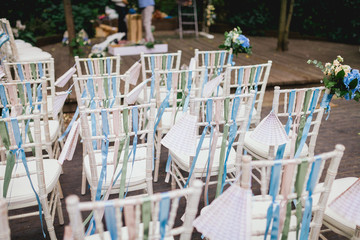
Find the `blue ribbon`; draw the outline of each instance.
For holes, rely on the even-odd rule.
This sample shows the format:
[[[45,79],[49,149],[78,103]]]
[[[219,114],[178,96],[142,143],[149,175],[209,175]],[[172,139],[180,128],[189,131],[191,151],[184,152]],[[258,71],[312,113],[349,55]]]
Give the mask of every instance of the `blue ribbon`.
[[[267,223],[264,238],[265,240],[270,227],[271,222],[273,219],[273,223],[271,233],[271,239],[277,239],[278,234],[279,230],[279,217],[280,219],[279,210],[279,203],[275,201],[276,197],[279,187],[281,172],[281,161],[276,161],[274,165],[271,170],[271,174],[269,194],[272,198],[272,202],[268,209],[267,214]],[[291,114],[293,109],[295,96],[295,89],[289,93],[288,114],[288,119],[285,128],[287,135],[289,134],[291,123],[292,125],[292,118]],[[279,146],[275,159],[278,160],[282,159],[286,145],[287,144],[282,144],[284,145]]]
[[[252,115],[253,113],[254,107],[256,100],[256,98],[258,90],[258,82],[260,77],[261,67],[262,66],[258,66],[256,73],[255,79],[254,82],[254,86],[253,84],[255,92],[253,101],[252,106],[250,112],[250,113],[247,129],[248,130],[251,124]]]
[[[105,209],[105,218],[107,230],[111,233],[110,234],[112,240],[116,240],[117,238],[117,230],[116,223],[115,208],[113,202],[106,202]]]
[[[110,59],[108,56],[106,59],[107,67],[108,75],[110,75],[111,71],[110,66],[111,62],[110,64]]]
[[[8,35],[3,33],[0,37],[0,47],[2,47],[2,45],[8,41],[9,41],[9,36]]]
[[[236,118],[240,104],[240,97],[238,96],[234,98],[233,103],[231,115],[232,125],[231,123],[229,134],[229,142],[226,153],[225,158],[224,165],[224,169],[222,177],[222,181],[220,193],[224,192],[223,191],[223,189],[226,183],[227,163],[230,152],[236,136],[237,129]]]
[[[310,128],[314,110],[315,110],[317,98],[318,98],[319,90],[320,89],[315,89],[314,91],[310,105],[310,113],[308,117],[307,118],[303,131],[303,133],[301,137],[300,143],[296,152],[294,158],[298,158],[300,156],[302,149],[305,144]]]
[[[189,183],[194,169],[196,164],[197,159],[201,149],[207,130],[209,127],[213,128],[211,124],[212,116],[213,102],[213,98],[212,100],[211,98],[207,100],[206,113],[206,121],[208,122],[206,126],[204,128],[201,136],[196,150],[196,154],[193,160],[190,170],[188,178],[184,186],[185,189]],[[209,151],[209,155],[211,151],[211,149],[210,148]]]
[[[232,59],[233,61],[233,54],[229,54],[228,57],[227,64],[231,64],[233,67],[235,63],[233,63]]]
[[[205,53],[204,58],[205,69],[203,82],[201,92],[201,97],[203,97],[203,89],[208,80],[208,68],[207,70],[208,64],[208,53]]]
[[[150,57],[151,69],[152,72],[151,81],[150,97],[149,101],[150,103],[150,101],[154,96],[155,80],[155,63],[154,56],[152,56]]]
[[[242,87],[243,75],[244,69],[242,66],[240,69],[239,67],[238,74],[238,81],[237,79],[238,83],[237,82],[238,86],[236,90],[236,94],[235,92],[236,96],[237,94],[241,94]]]
[[[110,105],[110,108],[112,108],[115,102],[117,94],[116,82],[116,78],[114,75],[111,80],[112,82],[113,98],[113,99]]]
[[[161,193],[161,195],[162,197],[159,205],[160,209],[159,216],[160,228],[160,232],[161,240],[163,240],[165,236],[166,231],[166,227],[168,220],[170,208],[170,198],[168,193]]]
[[[104,178],[106,182],[106,179],[107,159],[108,155],[109,141],[108,136],[109,132],[108,119],[107,113],[105,109],[101,109],[102,125],[102,131],[105,137],[102,141],[101,149],[102,157],[102,166],[100,175],[98,183],[96,195],[95,199],[100,201],[102,186],[104,180]]]
[[[26,90],[26,92],[29,102],[31,110],[33,107],[32,95],[31,91],[31,87],[29,82],[26,82],[25,84]],[[17,64],[18,73],[20,78],[21,82],[24,82],[25,79],[24,76],[22,69],[21,64]]]
[[[302,222],[300,239],[308,239],[310,227],[311,218],[312,214],[312,194],[315,188],[317,179],[318,179],[318,175],[320,170],[321,162],[321,157],[317,156],[314,161],[312,165],[311,171],[309,177],[306,190],[307,190],[309,194],[307,198],[306,199],[305,207]]]
[[[89,69],[90,75],[94,75],[91,61],[90,61],[88,58],[87,63]]]
[[[327,121],[330,115],[331,107],[330,108],[330,103],[334,94],[329,94],[325,92],[322,99],[320,106],[321,107],[325,109],[325,115],[326,113],[328,114],[326,118]]]
[[[128,160],[130,157],[131,153],[133,154],[132,167],[130,174],[130,175],[129,179],[131,179],[132,174],[134,167],[135,158],[136,154],[136,150],[137,146],[138,138],[137,134],[138,130],[138,109],[136,105],[132,110],[132,119],[134,135],[133,143],[131,152],[129,153]],[[124,197],[126,197],[128,192],[129,184],[130,186],[130,182],[129,180],[126,191],[124,195]]]
[[[188,74],[188,80],[187,84],[188,94],[186,97],[183,108],[183,112],[186,112],[188,108],[191,92],[192,80],[192,71],[189,71]]]
[[[24,149],[22,147],[22,141],[18,123],[18,120],[15,118],[11,118],[11,121],[13,129],[14,136],[18,149],[14,151],[17,159],[21,159],[25,169],[28,178],[32,189],[35,195],[36,199],[38,203],[39,215],[41,224],[42,232],[45,239],[46,236],[43,226],[42,213],[42,207],[40,199],[33,185],[30,175],[29,169],[28,167]],[[29,121],[27,121],[25,131],[25,137],[26,135],[29,122]]]

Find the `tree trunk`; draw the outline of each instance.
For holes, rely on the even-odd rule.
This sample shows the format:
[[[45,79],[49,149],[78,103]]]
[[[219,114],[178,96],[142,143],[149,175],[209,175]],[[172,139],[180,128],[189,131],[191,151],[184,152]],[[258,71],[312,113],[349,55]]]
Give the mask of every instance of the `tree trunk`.
[[[72,55],[72,48],[70,45],[70,44],[75,37],[75,29],[73,19],[72,8],[71,4],[71,0],[63,0],[65,17],[67,28],[69,43],[69,50]]]
[[[294,0],[290,0],[290,1],[289,9],[287,9],[287,0],[281,0],[281,5],[279,23],[279,33],[278,37],[277,50],[280,51],[287,51],[289,42],[288,38],[289,34],[290,24],[293,12]]]

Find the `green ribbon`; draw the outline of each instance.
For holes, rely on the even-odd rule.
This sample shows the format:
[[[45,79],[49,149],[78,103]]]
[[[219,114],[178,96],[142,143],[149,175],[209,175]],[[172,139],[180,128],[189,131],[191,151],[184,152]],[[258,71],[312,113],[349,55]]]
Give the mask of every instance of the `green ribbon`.
[[[255,74],[255,72],[256,68],[254,67],[252,67],[250,73],[249,81],[248,84],[250,88],[248,89],[252,88],[254,80]]]
[[[0,133],[2,140],[3,143],[7,151],[6,156],[7,160],[6,161],[6,165],[4,178],[3,189],[3,198],[6,198],[8,189],[11,179],[12,173],[15,163],[15,156],[13,152],[11,151],[9,151],[10,144],[9,135],[7,130],[6,123],[3,121],[1,121],[0,124]]]
[[[151,203],[149,195],[148,197],[147,195],[144,199],[142,206],[142,217],[144,234],[143,235],[143,239],[145,240],[149,239],[149,227],[151,219]]]
[[[226,149],[226,142],[228,137],[230,125],[229,126],[228,120],[229,106],[230,98],[226,98],[224,102],[224,117],[225,123],[223,135],[222,139],[220,155],[219,164],[219,170],[217,184],[215,199],[216,198],[221,194],[222,185],[222,181],[224,172],[224,165]]]
[[[308,164],[306,162],[306,168],[304,167],[305,163],[303,162],[300,166],[299,164],[296,180],[295,191],[298,195],[297,194],[296,214],[297,220],[296,235],[298,240],[298,232],[299,232],[302,215],[302,205],[300,199],[300,197],[304,183]],[[301,139],[302,137],[303,131],[306,121],[306,112],[308,108],[311,95],[312,91],[310,89],[306,91],[304,99],[303,110],[303,115],[302,115],[300,120],[298,134],[295,145],[295,152],[296,152],[300,144]],[[292,203],[289,200],[287,207],[286,218],[284,224],[282,235],[282,240],[288,239],[287,238],[290,226],[291,209],[288,205]],[[304,172],[301,171],[306,171]]]
[[[130,138],[128,132],[129,132],[128,125],[128,110],[127,108],[123,110],[123,125],[126,136],[126,140],[124,156],[123,164],[122,169],[120,184],[119,198],[123,198],[124,196],[125,189],[125,185],[127,169],[127,165],[129,157],[129,148]]]

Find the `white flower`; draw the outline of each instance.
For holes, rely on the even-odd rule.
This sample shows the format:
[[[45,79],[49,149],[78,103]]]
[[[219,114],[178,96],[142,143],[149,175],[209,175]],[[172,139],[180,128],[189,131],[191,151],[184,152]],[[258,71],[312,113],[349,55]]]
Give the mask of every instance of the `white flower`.
[[[348,73],[349,74],[351,71],[351,67],[348,65],[342,65],[342,69],[344,70],[345,74],[346,77]]]
[[[342,57],[339,55],[338,54],[337,59],[339,62],[343,62],[344,61]]]
[[[341,65],[340,64],[338,60],[334,60],[333,63],[334,67],[335,66]]]
[[[327,68],[331,68],[331,62],[330,64],[329,62],[325,64],[326,69]]]
[[[239,34],[235,33],[233,36],[232,40],[234,43],[239,36]]]

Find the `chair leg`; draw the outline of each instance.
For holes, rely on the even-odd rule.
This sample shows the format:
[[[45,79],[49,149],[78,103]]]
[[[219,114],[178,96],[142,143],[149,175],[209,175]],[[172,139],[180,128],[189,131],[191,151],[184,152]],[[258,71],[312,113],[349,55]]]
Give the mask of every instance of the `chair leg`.
[[[42,196],[41,201],[42,206],[43,210],[44,217],[49,234],[51,240],[55,240],[57,239],[54,228],[51,215],[49,211],[48,205],[47,196]]]
[[[156,143],[156,158],[155,165],[154,178],[154,182],[156,182],[158,181],[159,169],[160,162],[161,150],[161,143],[162,131],[158,131],[157,136]]]
[[[176,173],[173,165],[174,165],[173,161],[171,164],[171,169],[170,171],[172,172],[171,177],[171,190],[175,190],[176,188],[176,181],[175,176],[176,178]]]
[[[57,188],[56,206],[57,210],[57,212],[60,226],[61,225],[65,224],[64,223],[64,219],[63,215],[62,206],[60,198],[60,193]]]
[[[60,183],[60,182],[59,180],[57,184],[58,186],[59,198],[62,199],[64,198],[62,190]]]
[[[84,195],[86,194],[86,176],[84,167],[84,163],[83,165],[82,170],[82,174],[81,189],[81,194]],[[84,142],[83,145],[83,158],[84,160],[85,153]]]

